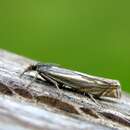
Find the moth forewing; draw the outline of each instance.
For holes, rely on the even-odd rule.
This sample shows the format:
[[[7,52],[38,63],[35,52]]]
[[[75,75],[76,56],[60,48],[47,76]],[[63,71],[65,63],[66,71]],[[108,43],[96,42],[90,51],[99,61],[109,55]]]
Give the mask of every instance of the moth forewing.
[[[75,71],[70,70],[55,66],[51,66],[47,65],[49,66],[40,66],[38,69],[38,71],[45,74],[49,77],[60,83],[64,84],[64,86],[66,85],[70,87],[78,90],[78,91],[86,93],[91,94],[98,97],[103,96],[116,98],[120,98],[121,94],[121,90],[119,81],[110,79],[104,78],[99,77],[90,75]]]

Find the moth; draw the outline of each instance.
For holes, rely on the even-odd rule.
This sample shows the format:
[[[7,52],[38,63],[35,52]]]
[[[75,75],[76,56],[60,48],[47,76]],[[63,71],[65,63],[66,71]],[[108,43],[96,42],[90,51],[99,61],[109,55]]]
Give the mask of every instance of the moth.
[[[80,72],[67,69],[51,64],[50,64],[36,63],[38,64],[31,65],[25,69],[25,71],[20,75],[22,75],[27,72],[31,71],[35,71],[45,80],[52,83],[59,89],[59,87],[64,86],[64,87],[67,86],[79,92],[87,94],[92,97],[96,97],[98,98],[103,97],[120,98],[121,96],[121,86],[119,82],[120,81],[105,78],[94,76],[83,73]]]

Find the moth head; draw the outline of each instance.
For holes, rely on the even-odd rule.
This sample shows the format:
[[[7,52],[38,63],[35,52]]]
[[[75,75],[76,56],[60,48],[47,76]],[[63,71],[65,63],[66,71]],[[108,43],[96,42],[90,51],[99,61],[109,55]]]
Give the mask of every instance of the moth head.
[[[31,71],[33,71],[37,70],[37,64],[31,64],[33,65],[29,65],[23,72],[20,76],[20,77],[24,75],[24,73]]]

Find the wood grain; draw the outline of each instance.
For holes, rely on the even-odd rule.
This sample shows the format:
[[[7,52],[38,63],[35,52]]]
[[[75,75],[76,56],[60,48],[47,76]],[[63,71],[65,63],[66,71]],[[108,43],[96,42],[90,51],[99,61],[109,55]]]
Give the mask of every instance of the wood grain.
[[[80,130],[78,129],[85,130],[124,130],[130,129],[130,96],[126,93],[122,91],[122,97],[120,100],[104,99],[97,100],[100,105],[95,104],[92,100],[85,96],[69,90],[61,89],[63,94],[61,98],[58,91],[56,87],[44,81],[39,77],[30,85],[27,90],[27,86],[33,79],[36,73],[26,73],[24,76],[20,77],[20,75],[28,65],[38,62],[1,49],[0,52],[0,93],[1,91],[0,98],[0,129],[13,129],[11,130],[20,129],[26,130],[28,129],[43,130],[41,129],[50,130]]]

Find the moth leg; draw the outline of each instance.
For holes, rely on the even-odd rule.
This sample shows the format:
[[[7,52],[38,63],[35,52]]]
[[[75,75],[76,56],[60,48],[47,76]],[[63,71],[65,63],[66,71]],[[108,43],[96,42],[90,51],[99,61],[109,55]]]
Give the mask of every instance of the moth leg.
[[[90,99],[98,106],[100,106],[100,105],[97,101],[92,94],[87,94]]]
[[[25,87],[27,90],[28,91],[30,87],[37,78],[38,77],[38,73],[36,73],[35,77],[32,79],[30,83],[25,86]],[[31,95],[35,103],[37,103],[37,101],[32,93]]]
[[[32,84],[37,78],[38,77],[38,73],[37,72],[35,76],[30,83],[25,87],[28,89],[29,89],[29,88]]]
[[[39,75],[47,81],[49,81],[49,82],[54,84],[58,90],[61,96],[62,94],[62,93],[57,82],[51,78],[47,75],[42,73],[39,73]]]

